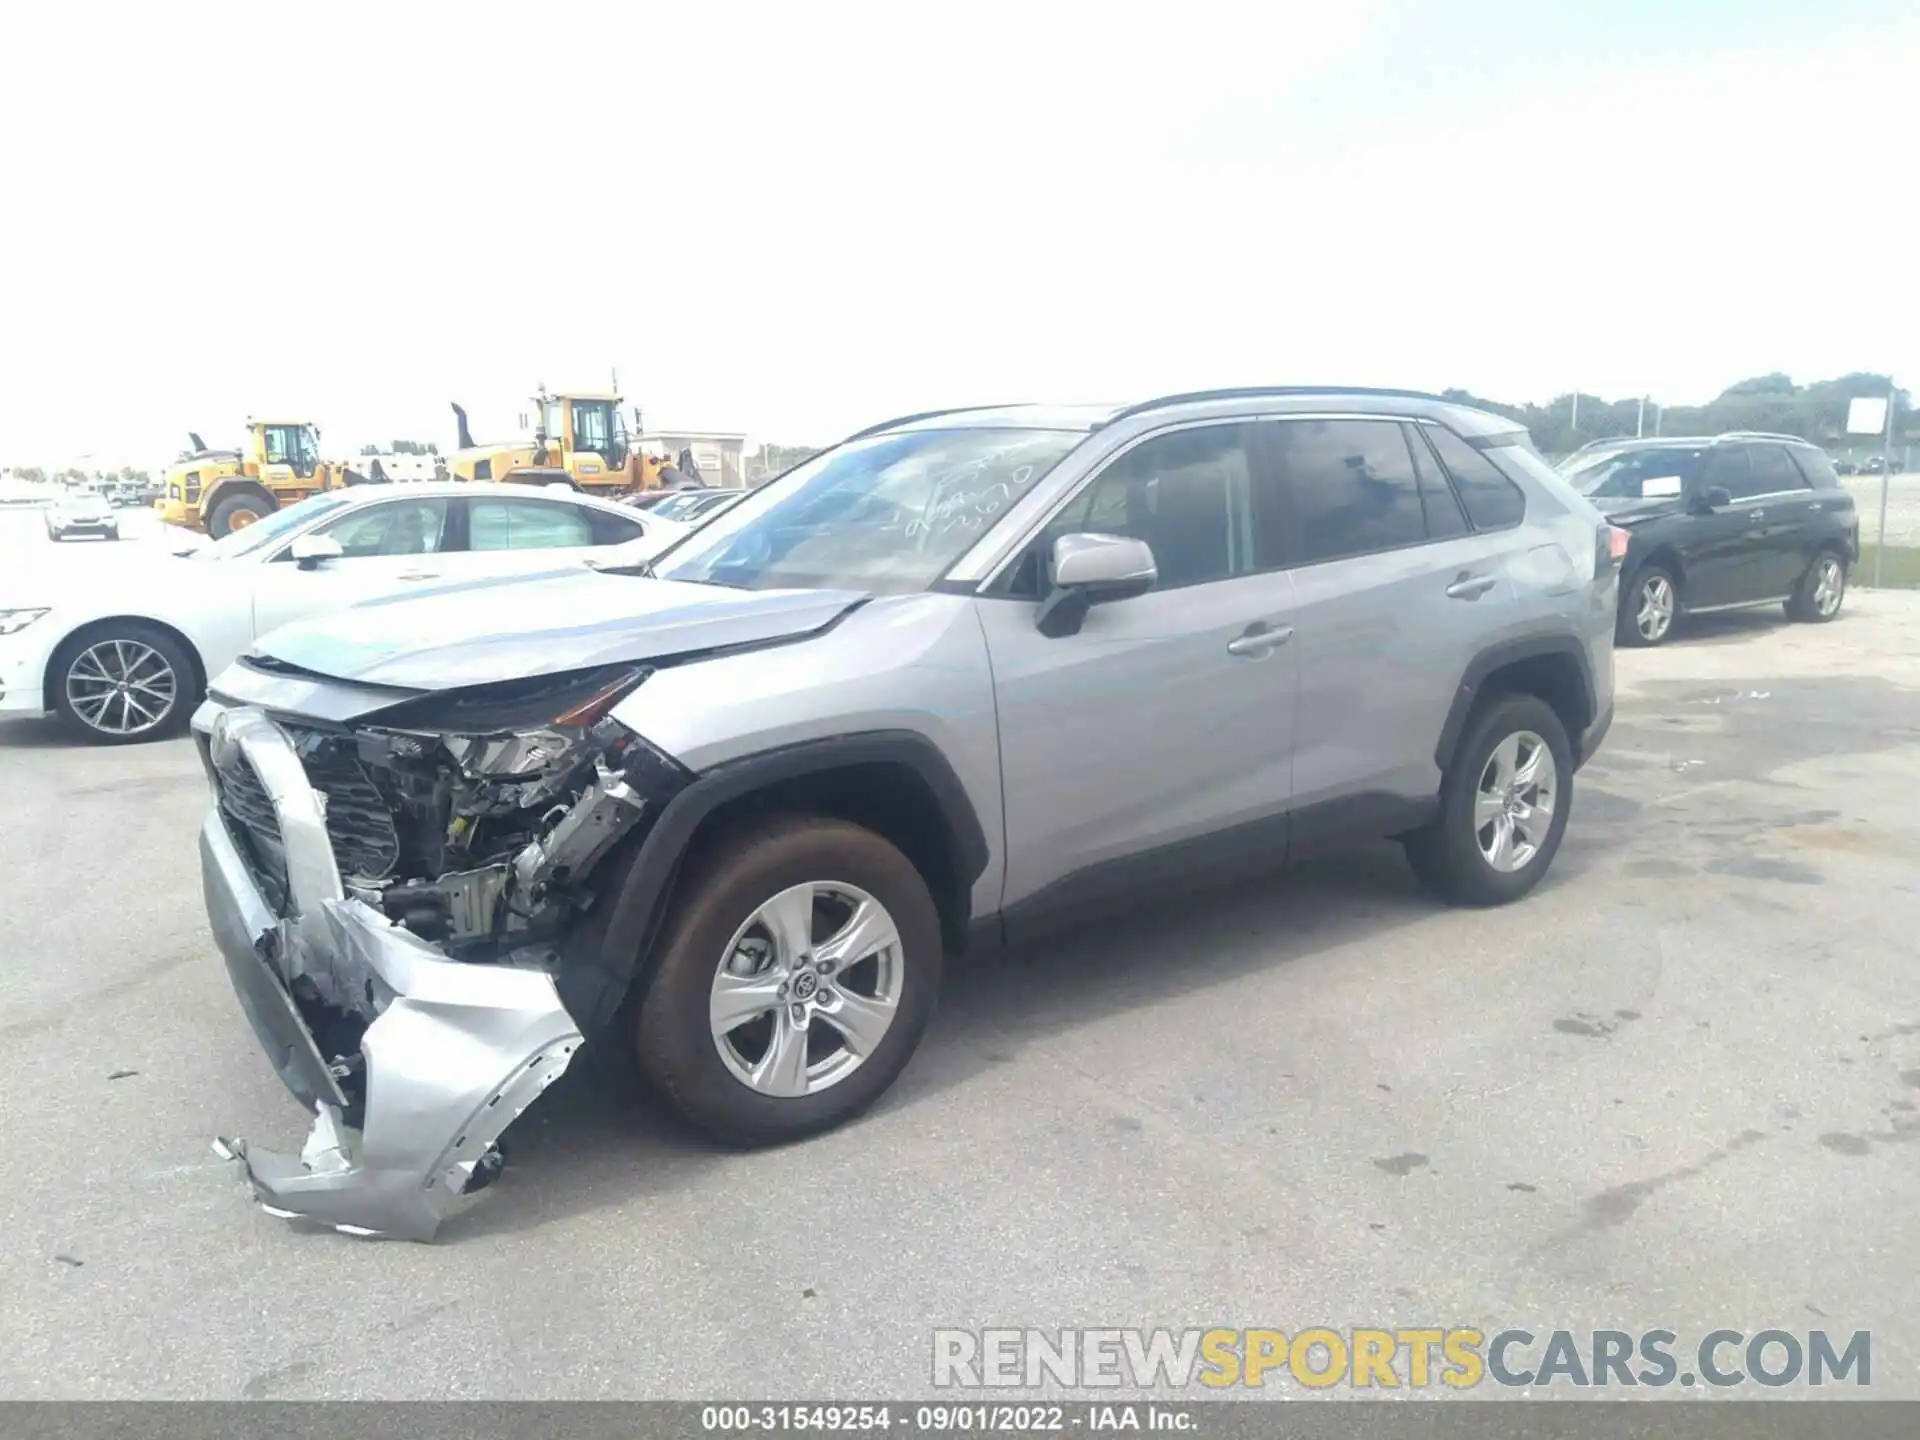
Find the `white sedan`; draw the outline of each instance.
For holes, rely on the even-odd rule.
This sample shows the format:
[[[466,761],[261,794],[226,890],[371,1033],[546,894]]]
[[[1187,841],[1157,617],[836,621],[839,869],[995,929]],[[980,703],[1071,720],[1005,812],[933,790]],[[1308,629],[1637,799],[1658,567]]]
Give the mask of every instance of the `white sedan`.
[[[259,637],[285,624],[365,600],[467,580],[542,572],[571,564],[616,565],[643,563],[689,532],[689,527],[575,492],[553,488],[481,483],[410,483],[338,490],[315,496],[183,555],[146,545],[130,547],[109,564],[27,575],[14,566],[0,583],[0,717],[56,713],[80,736],[96,743],[115,744],[158,738],[184,728],[207,683]]]

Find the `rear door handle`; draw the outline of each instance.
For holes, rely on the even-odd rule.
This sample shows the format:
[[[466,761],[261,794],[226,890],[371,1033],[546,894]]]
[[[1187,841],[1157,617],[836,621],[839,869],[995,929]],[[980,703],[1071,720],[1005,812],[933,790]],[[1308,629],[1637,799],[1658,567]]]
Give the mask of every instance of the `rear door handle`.
[[[1448,597],[1458,599],[1475,600],[1493,588],[1498,583],[1496,578],[1491,576],[1463,576],[1447,587],[1445,592]]]
[[[1766,512],[1762,509],[1757,509],[1750,512],[1750,522],[1757,523],[1763,521],[1766,517]]]
[[[1257,659],[1266,657],[1277,647],[1287,642],[1295,633],[1291,626],[1270,627],[1262,623],[1256,623],[1243,634],[1228,642],[1227,651],[1237,657]]]

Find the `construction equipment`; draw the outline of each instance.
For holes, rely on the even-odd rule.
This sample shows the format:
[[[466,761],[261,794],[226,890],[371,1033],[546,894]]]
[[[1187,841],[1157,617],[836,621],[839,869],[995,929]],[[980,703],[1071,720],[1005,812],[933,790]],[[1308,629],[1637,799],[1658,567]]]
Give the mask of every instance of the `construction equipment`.
[[[633,448],[621,408],[623,398],[613,393],[549,393],[542,385],[534,397],[534,433],[531,441],[480,445],[473,440],[464,408],[454,403],[459,449],[447,460],[451,478],[458,480],[501,481],[526,484],[559,484],[594,493],[611,494],[659,488],[663,461]]]
[[[216,540],[247,526],[284,506],[343,485],[385,481],[377,462],[363,470],[320,458],[318,428],[309,422],[249,419],[247,451],[210,449],[196,432],[188,432],[192,448],[166,469],[162,497],[153,503],[165,524],[203,530]]]

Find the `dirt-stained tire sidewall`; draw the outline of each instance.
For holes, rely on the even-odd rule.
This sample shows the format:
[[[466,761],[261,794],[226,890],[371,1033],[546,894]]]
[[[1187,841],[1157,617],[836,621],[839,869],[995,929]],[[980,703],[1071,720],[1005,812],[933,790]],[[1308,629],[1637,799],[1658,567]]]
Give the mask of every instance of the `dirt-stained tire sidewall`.
[[[937,1003],[943,958],[940,919],[925,882],[899,849],[872,831],[835,819],[789,815],[764,821],[734,833],[697,863],[679,885],[659,942],[659,958],[640,1004],[632,1035],[638,1068],[650,1085],[690,1124],[725,1144],[762,1145],[797,1139],[832,1127],[861,1113],[892,1085],[915,1051]],[[757,1094],[734,1076],[717,1051],[709,1021],[711,987],[726,946],[741,924],[766,899],[795,883],[836,880],[859,886],[887,908],[900,934],[903,967],[901,1000],[892,1027],[878,1048],[852,1074],[817,1094],[788,1100]]]
[[[92,744],[108,746],[145,743],[175,736],[185,729],[200,698],[198,674],[192,657],[176,639],[155,627],[130,622],[95,628],[62,643],[48,671],[55,711],[67,733]],[[175,671],[176,687],[173,708],[159,725],[136,734],[117,735],[94,729],[75,713],[67,697],[67,675],[77,656],[95,643],[116,638],[138,642],[160,651]]]
[[[1550,706],[1532,695],[1505,695],[1489,698],[1471,719],[1442,785],[1442,813],[1434,824],[1406,838],[1408,860],[1420,878],[1452,905],[1495,906],[1521,898],[1536,886],[1552,866],[1573,807],[1575,785],[1570,743],[1563,724]],[[1557,769],[1557,793],[1554,818],[1540,852],[1522,870],[1503,873],[1492,868],[1481,853],[1472,821],[1478,778],[1497,744],[1515,731],[1531,731],[1545,739]]]

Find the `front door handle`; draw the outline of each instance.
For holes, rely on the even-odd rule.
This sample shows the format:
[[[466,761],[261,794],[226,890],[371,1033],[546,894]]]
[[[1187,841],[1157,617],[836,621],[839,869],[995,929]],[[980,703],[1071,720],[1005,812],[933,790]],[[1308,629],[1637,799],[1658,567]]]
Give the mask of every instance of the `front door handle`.
[[[1750,522],[1755,523],[1763,521],[1767,513],[1763,510],[1757,509],[1750,512]]]
[[[1263,624],[1256,624],[1227,644],[1228,653],[1238,657],[1256,659],[1264,658],[1280,645],[1286,643],[1294,634],[1292,626],[1269,627]]]
[[[1447,587],[1445,592],[1448,597],[1458,599],[1475,600],[1493,588],[1498,583],[1496,578],[1491,576],[1463,576]]]

